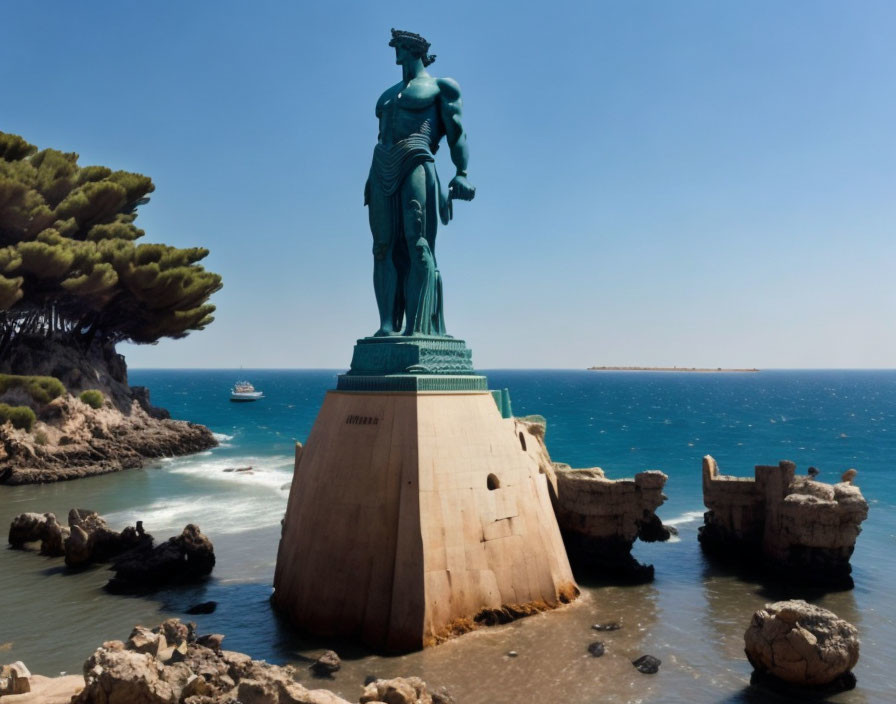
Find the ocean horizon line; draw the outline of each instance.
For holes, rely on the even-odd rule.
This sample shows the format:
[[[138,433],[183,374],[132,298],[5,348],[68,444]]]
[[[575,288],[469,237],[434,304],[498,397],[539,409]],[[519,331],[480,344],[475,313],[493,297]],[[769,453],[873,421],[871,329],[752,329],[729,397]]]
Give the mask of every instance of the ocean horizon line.
[[[615,373],[626,373],[644,371],[655,371],[661,373],[677,373],[677,371],[690,371],[694,367],[653,367],[633,365],[617,365],[624,368],[603,368],[595,369],[584,367],[501,367],[477,368],[477,373],[517,371],[567,371],[601,371]],[[197,367],[129,366],[128,371],[225,371],[242,372],[265,371],[312,371],[342,373],[347,372],[347,367]],[[826,371],[847,372],[896,371],[896,367],[755,367],[756,373],[767,372],[813,372]],[[719,373],[718,368],[708,367],[699,367],[698,370],[706,369],[706,373]],[[735,373],[741,369],[721,367],[721,374],[730,369]]]

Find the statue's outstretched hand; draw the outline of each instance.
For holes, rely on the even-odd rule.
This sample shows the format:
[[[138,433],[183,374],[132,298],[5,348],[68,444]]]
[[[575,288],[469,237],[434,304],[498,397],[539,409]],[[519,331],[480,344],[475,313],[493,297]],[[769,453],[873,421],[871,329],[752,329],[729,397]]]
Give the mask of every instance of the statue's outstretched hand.
[[[475,188],[468,181],[465,176],[460,175],[456,175],[451,181],[448,188],[449,194],[449,198],[467,201],[471,201],[475,195]]]

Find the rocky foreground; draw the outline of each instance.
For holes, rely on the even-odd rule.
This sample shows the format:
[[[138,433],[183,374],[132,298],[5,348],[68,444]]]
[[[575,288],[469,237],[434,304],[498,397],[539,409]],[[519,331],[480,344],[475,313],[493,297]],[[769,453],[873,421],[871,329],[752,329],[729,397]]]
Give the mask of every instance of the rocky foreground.
[[[183,624],[179,619],[170,619],[151,629],[136,625],[127,642],[115,640],[103,643],[84,664],[83,677],[45,678],[17,678],[17,693],[4,696],[1,688],[2,704],[236,704],[350,704],[346,700],[325,689],[308,689],[295,680],[297,669],[291,666],[278,666],[255,660],[244,654],[222,649],[223,634],[196,635],[194,623]],[[453,698],[445,692],[430,692],[422,680],[413,677],[371,681],[361,686],[360,704],[453,704]],[[311,668],[323,677],[339,668],[339,657],[329,651]]]
[[[148,391],[135,386],[130,404],[123,404],[124,410],[110,401],[97,409],[69,394],[55,399],[39,410],[37,422],[31,431],[15,428],[9,423],[0,426],[0,484],[24,484],[52,482],[102,474],[140,467],[149,459],[195,453],[216,446],[217,442],[209,429],[203,426],[183,421],[170,420],[166,411],[153,408],[148,401]]]

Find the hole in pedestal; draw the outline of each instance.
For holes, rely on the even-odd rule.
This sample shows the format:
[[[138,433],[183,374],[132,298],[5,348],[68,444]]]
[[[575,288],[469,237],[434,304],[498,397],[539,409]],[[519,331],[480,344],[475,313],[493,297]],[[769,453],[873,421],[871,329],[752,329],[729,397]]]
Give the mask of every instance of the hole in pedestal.
[[[527,450],[526,441],[523,432],[519,432],[519,438],[522,450],[525,451]]]
[[[494,490],[500,487],[500,482],[498,478],[495,474],[489,474],[487,478],[487,488],[490,490]]]

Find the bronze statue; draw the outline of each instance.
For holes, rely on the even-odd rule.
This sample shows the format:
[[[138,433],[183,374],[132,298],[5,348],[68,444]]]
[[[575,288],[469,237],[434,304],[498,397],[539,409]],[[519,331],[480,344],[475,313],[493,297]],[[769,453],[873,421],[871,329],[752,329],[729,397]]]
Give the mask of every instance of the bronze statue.
[[[383,92],[376,105],[379,134],[364,195],[373,237],[374,287],[380,318],[380,326],[375,336],[400,335],[405,318],[404,335],[446,336],[442,307],[442,284],[435,257],[435,241],[438,219],[446,226],[452,216],[452,199],[472,200],[476,190],[467,180],[468,148],[461,120],[461,94],[457,82],[449,78],[434,78],[425,70],[436,58],[428,53],[430,44],[418,34],[393,29],[390,44],[396,50],[396,63],[402,66],[402,81]],[[457,173],[450,182],[447,196],[442,192],[433,159],[442,136],[446,137]]]

